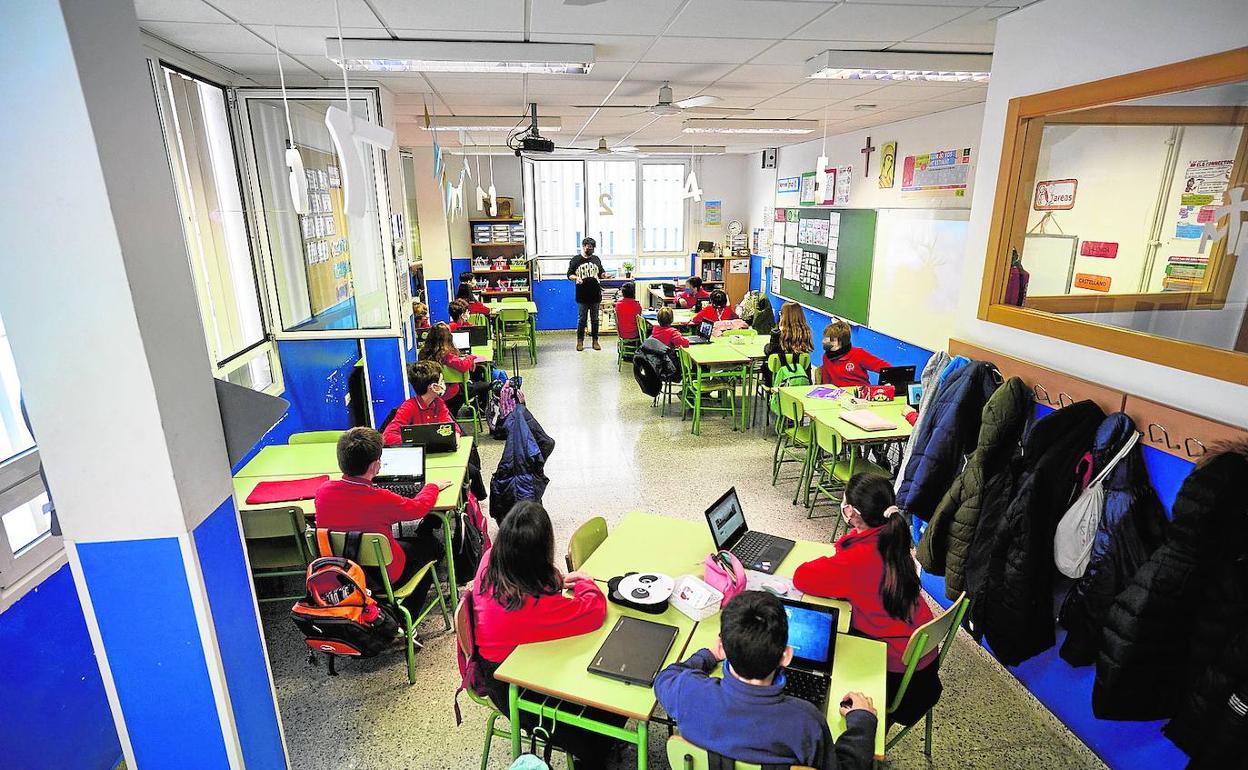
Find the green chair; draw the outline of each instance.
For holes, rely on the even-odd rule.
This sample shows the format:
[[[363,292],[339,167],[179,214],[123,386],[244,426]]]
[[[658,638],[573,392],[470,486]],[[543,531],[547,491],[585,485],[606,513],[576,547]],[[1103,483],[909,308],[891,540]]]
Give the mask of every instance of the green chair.
[[[964,591],[948,609],[927,623],[915,629],[901,658],[906,668],[896,693],[888,706],[888,714],[895,713],[903,701],[918,664],[922,659],[936,649],[940,650],[937,660],[932,665],[940,666],[948,655],[957,632],[969,608],[969,602]],[[930,708],[925,715],[924,755],[930,760],[933,716]],[[886,743],[886,752],[904,737],[915,725],[904,727]]]
[[[806,414],[801,401],[795,396],[782,390],[777,390],[778,417],[776,434],[777,438],[773,456],[773,486],[777,483],[782,465],[787,462],[801,462],[802,464],[792,504],[796,505],[806,480],[809,466],[811,462],[812,426],[806,422]]]
[[[513,296],[505,297],[501,299],[501,303],[512,304],[525,303],[529,301],[526,297]]]
[[[847,480],[859,473],[869,473],[889,477],[889,473],[878,465],[862,457],[852,448],[846,454],[841,438],[834,425],[836,418],[833,414],[812,414],[812,421],[814,442],[812,449],[814,455],[810,467],[811,477],[806,486],[806,503],[808,510],[808,518],[813,518],[819,494],[823,494],[834,503],[840,503]],[[836,540],[837,532],[843,520],[840,516],[835,516],[831,539]]]
[[[667,740],[666,751],[669,764],[672,770],[707,770],[711,767],[710,759],[706,750],[695,746],[679,735],[673,735]],[[762,766],[758,764],[736,761],[730,764],[736,770],[761,770]],[[800,765],[791,765],[789,770],[812,770],[808,766]]]
[[[448,387],[453,384],[460,384],[461,391],[464,395],[464,403],[471,413],[474,431],[474,435],[481,432],[481,421],[480,414],[475,401],[469,393],[471,381],[470,372],[461,372],[443,364],[443,378]],[[458,421],[458,415],[451,415],[452,419]]]
[[[536,363],[536,342],[535,325],[531,316],[525,308],[500,308],[497,313],[498,317],[498,333],[497,340],[500,346],[508,342],[521,342],[525,344],[528,350],[532,363]]]
[[[638,338],[639,344],[650,336],[650,323],[640,313],[636,318],[636,324],[638,332]]]
[[[315,552],[309,550],[303,533],[306,528],[305,515],[298,506],[240,510],[243,537],[259,602],[287,602],[303,598],[302,584],[297,594],[260,598],[258,578],[304,577]]]
[[[361,567],[373,567],[379,572],[384,589],[381,595],[373,591],[374,599],[389,606],[400,619],[404,632],[409,685],[415,683],[414,648],[415,630],[435,607],[439,606],[447,630],[453,627],[433,560],[418,569],[402,586],[394,587],[389,578],[387,568],[393,558],[388,537],[375,533],[362,533],[357,562]],[[403,603],[427,575],[431,576],[435,596],[414,618]],[[332,553],[323,555],[341,555],[345,547],[347,532],[331,531],[329,536]],[[312,553],[317,553],[318,549],[315,529],[308,528],[304,533]]]
[[[725,372],[705,373],[700,366],[695,365],[689,355],[687,348],[680,348],[678,352],[682,373],[681,387],[682,421],[687,413],[692,413],[692,434],[700,435],[702,411],[730,413],[735,424],[736,417],[736,386],[744,381],[744,369]],[[704,402],[713,399],[717,400],[721,403],[715,406]],[[722,405],[726,397],[727,406]]]
[[[721,336],[725,338],[740,337],[750,337],[757,336],[758,332],[752,328],[747,328],[743,329],[730,329],[722,332]]]
[[[469,323],[475,327],[482,327],[486,328],[488,334],[492,335],[493,331],[493,328],[489,321],[489,317],[485,314],[474,313],[469,315]]]
[[[779,426],[779,410],[778,401],[775,395],[775,388],[786,386],[807,385],[811,384],[810,373],[810,353],[801,353],[795,362],[786,366],[782,364],[780,354],[772,353],[763,364],[772,375],[772,387],[766,386],[760,375],[754,396],[756,401],[760,396],[766,399],[769,408],[764,412],[766,426],[771,416],[775,416]]]
[[[571,537],[565,559],[569,571],[579,570],[582,566],[607,537],[608,531],[606,520],[602,517],[594,517],[585,522],[575,531]]]
[[[335,443],[345,431],[343,430],[322,430],[318,431],[310,431],[291,434],[288,440],[288,445],[297,445],[323,443]]]
[[[639,336],[630,339],[619,336],[617,338],[617,371],[622,370],[622,366],[625,361],[631,361],[633,356],[639,348],[643,339]],[[617,335],[619,331],[617,328]]]

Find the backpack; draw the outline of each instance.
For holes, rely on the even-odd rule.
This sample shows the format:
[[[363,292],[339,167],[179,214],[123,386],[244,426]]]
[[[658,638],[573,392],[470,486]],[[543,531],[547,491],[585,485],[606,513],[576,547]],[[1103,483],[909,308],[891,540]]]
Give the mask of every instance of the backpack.
[[[499,386],[496,402],[496,408],[491,411],[488,424],[491,436],[497,439],[504,439],[506,435],[506,419],[515,409],[517,405],[525,403],[525,398],[522,391],[523,377],[519,376],[512,376]]]
[[[457,517],[453,540],[453,556],[457,582],[461,585],[470,581],[480,565],[481,558],[490,545],[486,521],[476,496],[469,491],[467,503],[463,512]]]
[[[778,356],[780,364],[773,377],[773,385],[776,389],[787,386],[812,385],[809,372],[798,365],[802,354],[772,354]],[[779,414],[779,394],[772,394],[770,401],[770,408],[774,414]]]
[[[316,651],[329,655],[331,675],[337,675],[332,664],[336,656],[371,658],[383,651],[394,638],[398,630],[398,624],[391,614],[376,602],[367,588],[363,570],[353,558],[358,556],[362,533],[349,531],[343,556],[322,556],[315,559],[308,566],[305,580],[306,596],[294,604],[291,611],[292,620],[304,635],[310,658],[314,663]],[[320,553],[331,553],[328,529],[319,528],[316,532]]]
[[[461,692],[468,690],[478,697],[485,699],[490,696],[486,683],[486,675],[481,666],[481,660],[475,639],[475,612],[473,592],[470,588],[462,591],[462,604],[467,613],[467,622],[461,628],[457,628],[458,636],[455,648],[457,664],[461,678],[460,684],[455,693],[453,704],[456,726],[462,725],[462,713],[457,699]]]

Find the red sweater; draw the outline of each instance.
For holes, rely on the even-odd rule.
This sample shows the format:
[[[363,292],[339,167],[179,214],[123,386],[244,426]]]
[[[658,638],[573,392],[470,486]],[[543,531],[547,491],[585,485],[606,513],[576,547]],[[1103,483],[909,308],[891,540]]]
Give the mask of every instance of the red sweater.
[[[487,551],[482,559],[473,582],[473,605],[475,617],[475,639],[480,653],[486,661],[501,663],[521,644],[546,641],[584,634],[599,629],[605,621],[607,612],[606,598],[593,580],[581,580],[575,584],[571,598],[559,593],[527,598],[520,608],[510,612],[484,591],[485,577],[491,552]]]
[[[803,592],[825,597],[847,599],[852,605],[852,627],[867,636],[885,642],[888,648],[888,671],[904,671],[902,657],[912,632],[919,626],[934,619],[931,611],[921,597],[917,602],[910,622],[894,618],[885,611],[879,589],[884,567],[878,544],[880,526],[860,532],[851,531],[836,541],[834,556],[819,558],[799,566],[794,575],[794,585]],[[938,656],[935,650],[919,663],[924,668]]]
[[[471,354],[461,355],[456,352],[447,352],[438,362],[456,371],[466,373],[471,371],[476,364],[477,358]],[[456,383],[447,384],[447,389],[443,397],[444,400],[453,399],[458,393],[461,387]]]
[[[477,300],[474,300],[468,304],[468,312],[472,314],[478,314],[488,316],[491,312],[490,308],[483,303]]]
[[[416,321],[415,328],[418,330],[427,329],[431,328],[430,322],[428,316],[425,316],[421,319]]]
[[[737,318],[734,307],[729,305],[721,310],[708,305],[696,314],[694,316],[691,323],[695,325],[699,324],[704,321],[710,321],[713,323],[719,321],[733,320]]]
[[[873,355],[861,347],[854,346],[839,359],[830,360],[825,354],[821,369],[821,384],[848,387],[870,384],[867,371],[878,371],[883,368],[891,366],[890,363]]]
[[[390,491],[375,487],[370,480],[345,475],[339,480],[332,480],[322,485],[315,495],[315,520],[317,528],[327,528],[338,531],[357,531],[384,534],[390,542],[392,558],[387,571],[392,582],[399,580],[405,565],[405,555],[393,537],[391,527],[394,523],[423,519],[435,506],[439,491],[437,484],[426,484],[415,498],[407,498]]]
[[[651,331],[651,336],[670,347],[688,347],[690,343],[676,328],[670,327],[654,326]]]
[[[463,321],[453,321],[448,325],[450,330],[453,332],[462,329],[472,328],[473,324],[469,321],[465,320]]]
[[[617,322],[617,334],[622,339],[636,339],[638,334],[636,318],[642,313],[642,305],[635,299],[623,299],[615,304],[615,310]]]
[[[710,297],[710,293],[704,288],[699,288],[696,293],[691,292],[687,289],[680,292],[676,298],[676,303],[678,307],[687,308],[693,307],[697,301],[708,301]]]
[[[401,428],[405,426],[444,423],[448,422],[454,425],[456,433],[461,433],[459,426],[451,417],[444,401],[436,397],[426,406],[418,396],[407,400],[399,406],[393,418],[382,433],[385,446],[392,446],[401,443]]]

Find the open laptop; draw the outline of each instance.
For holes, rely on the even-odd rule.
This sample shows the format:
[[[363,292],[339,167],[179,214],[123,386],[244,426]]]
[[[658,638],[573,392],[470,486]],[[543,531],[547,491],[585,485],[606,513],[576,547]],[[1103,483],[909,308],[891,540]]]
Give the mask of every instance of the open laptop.
[[[483,325],[477,326],[475,325],[467,329],[470,347],[477,347],[489,344],[489,336],[488,327]]]
[[[794,651],[793,659],[784,672],[785,679],[783,692],[787,695],[803,699],[815,705],[822,714],[826,708],[840,611],[835,607],[829,607],[781,598],[788,622],[788,644]]]
[[[714,326],[713,322],[709,321],[702,321],[699,325],[698,330],[692,335],[688,337],[689,343],[692,345],[707,344],[711,342]]]
[[[749,530],[735,488],[732,487],[704,512],[717,550],[728,550],[738,558],[746,569],[772,575],[794,546],[794,541],[754,531]]]
[[[905,395],[908,385],[915,381],[916,366],[911,366],[883,367],[879,373],[879,385],[893,384],[897,395]]]
[[[449,422],[401,426],[400,430],[401,444],[405,447],[423,446],[427,453],[432,454],[455,452],[458,446],[457,437],[454,424]]]
[[[413,447],[390,447],[383,449],[380,470],[373,480],[375,486],[394,492],[405,497],[415,497],[425,483],[425,448],[420,446]]]
[[[470,334],[467,329],[452,331],[452,343],[458,352],[466,354],[471,352],[471,343]]]
[[[677,627],[625,615],[618,618],[607,638],[592,658],[586,671],[621,681],[651,687],[658,672],[662,667],[679,633]]]

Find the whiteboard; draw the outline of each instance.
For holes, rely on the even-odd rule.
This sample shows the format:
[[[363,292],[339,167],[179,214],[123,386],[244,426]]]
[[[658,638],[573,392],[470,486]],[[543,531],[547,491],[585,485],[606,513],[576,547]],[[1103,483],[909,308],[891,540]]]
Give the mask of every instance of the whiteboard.
[[[963,273],[969,210],[881,209],[878,213],[870,302],[869,325],[872,329],[933,351],[946,349],[953,331]]]

